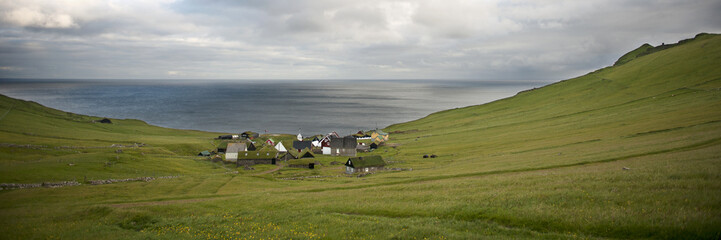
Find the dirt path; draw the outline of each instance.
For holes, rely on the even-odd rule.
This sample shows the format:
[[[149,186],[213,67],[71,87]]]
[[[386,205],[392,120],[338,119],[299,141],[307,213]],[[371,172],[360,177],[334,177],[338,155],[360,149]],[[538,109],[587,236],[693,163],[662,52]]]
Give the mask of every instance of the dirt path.
[[[197,198],[189,199],[169,200],[161,201],[141,202],[127,203],[113,204],[109,204],[110,207],[123,208],[135,207],[144,206],[151,206],[166,205],[177,204],[190,203],[206,201],[222,199],[236,197],[234,196],[218,196],[220,197]]]
[[[273,169],[262,172],[254,174],[253,174],[250,176],[255,176],[262,175],[274,172],[279,170],[284,166],[279,165],[274,169]]]

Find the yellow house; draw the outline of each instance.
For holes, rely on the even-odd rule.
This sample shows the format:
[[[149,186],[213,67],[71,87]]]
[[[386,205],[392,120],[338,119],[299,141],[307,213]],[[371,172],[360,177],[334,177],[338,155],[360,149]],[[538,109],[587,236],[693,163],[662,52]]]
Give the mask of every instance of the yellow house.
[[[389,134],[386,133],[380,130],[373,130],[371,134],[371,140],[378,143],[386,141],[389,139]]]

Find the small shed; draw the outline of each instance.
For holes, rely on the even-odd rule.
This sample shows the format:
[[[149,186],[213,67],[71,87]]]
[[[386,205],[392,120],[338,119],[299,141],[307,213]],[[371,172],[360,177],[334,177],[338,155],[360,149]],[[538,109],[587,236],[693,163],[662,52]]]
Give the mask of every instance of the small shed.
[[[378,144],[374,142],[370,144],[370,149],[374,149],[373,150],[378,148]]]
[[[203,151],[198,154],[198,156],[202,156],[206,157],[211,155],[211,154],[210,152],[206,150],[207,151]]]
[[[386,164],[382,157],[377,155],[372,156],[358,157],[349,158],[345,164],[346,168],[346,173],[351,174],[361,172],[371,172],[383,169]]]
[[[265,141],[266,144],[270,146],[275,146],[275,142],[274,140],[269,138],[269,139]]]

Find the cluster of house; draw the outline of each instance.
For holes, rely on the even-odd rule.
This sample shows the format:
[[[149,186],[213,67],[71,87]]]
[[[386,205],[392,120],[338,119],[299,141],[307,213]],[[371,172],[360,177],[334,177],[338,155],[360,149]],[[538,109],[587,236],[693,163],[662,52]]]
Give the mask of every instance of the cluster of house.
[[[261,143],[252,141],[260,135],[249,131],[236,135],[222,135],[217,139],[232,140],[236,141],[225,141],[218,146],[217,153],[224,154],[224,161],[246,166],[258,164],[275,164],[280,160],[315,158],[315,154],[355,157],[357,152],[372,151],[381,143],[388,140],[389,135],[379,130],[375,130],[365,133],[361,132],[341,138],[335,131],[324,136],[316,136],[311,140],[304,140],[301,134],[297,134],[297,141],[293,141],[291,149],[287,149],[281,141],[277,142],[270,138]],[[385,163],[380,156],[367,156],[363,157],[349,158],[346,162],[346,172],[349,173],[373,171],[383,167]],[[203,151],[198,155],[211,156],[211,152]],[[371,140],[369,144],[359,143],[359,140]]]

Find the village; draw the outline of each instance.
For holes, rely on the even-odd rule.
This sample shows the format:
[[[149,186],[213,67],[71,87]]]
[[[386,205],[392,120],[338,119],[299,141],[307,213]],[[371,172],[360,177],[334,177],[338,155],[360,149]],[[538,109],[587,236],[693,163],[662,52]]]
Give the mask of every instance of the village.
[[[295,136],[287,134],[260,134],[256,132],[248,131],[239,134],[218,136],[215,140],[217,149],[202,151],[198,155],[214,162],[220,162],[237,167],[242,167],[247,170],[253,169],[252,166],[260,164],[303,169],[316,169],[321,163],[316,160],[316,156],[332,157],[331,165],[344,165],[344,174],[367,174],[383,170],[387,164],[381,156],[373,152],[384,146],[390,135],[378,129],[364,132],[360,131],[354,134],[341,137],[338,133],[332,132],[325,135],[315,135],[304,138],[300,132]]]

